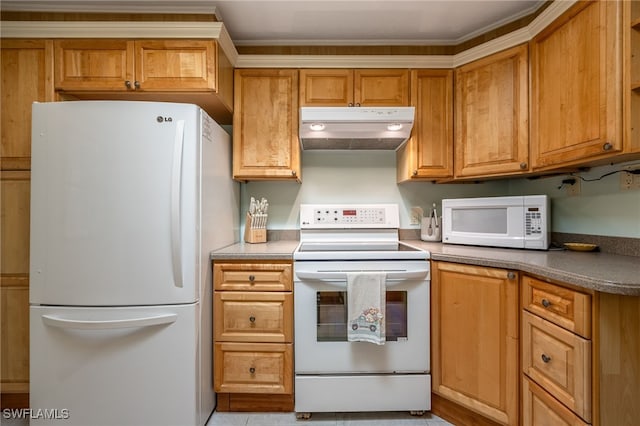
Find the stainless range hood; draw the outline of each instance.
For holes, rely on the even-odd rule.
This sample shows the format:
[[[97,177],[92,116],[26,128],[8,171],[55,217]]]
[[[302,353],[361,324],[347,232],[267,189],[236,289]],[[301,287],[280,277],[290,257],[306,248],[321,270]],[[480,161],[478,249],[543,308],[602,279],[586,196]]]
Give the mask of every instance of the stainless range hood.
[[[413,124],[415,112],[415,107],[300,107],[300,120],[299,137],[303,150],[396,150],[406,142],[410,135]]]

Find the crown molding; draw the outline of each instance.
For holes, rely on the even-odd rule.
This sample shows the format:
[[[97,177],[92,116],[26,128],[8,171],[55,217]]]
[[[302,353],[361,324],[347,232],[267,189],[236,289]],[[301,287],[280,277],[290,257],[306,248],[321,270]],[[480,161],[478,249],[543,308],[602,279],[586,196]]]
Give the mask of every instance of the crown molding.
[[[493,53],[527,42],[579,0],[556,0],[527,26],[454,55],[239,55],[232,40],[222,22],[158,22],[82,21],[1,21],[0,34],[3,38],[209,38],[218,40],[222,48],[234,67],[243,68],[453,68],[481,58]]]
[[[219,42],[223,50],[232,63],[237,62],[238,53],[223,23],[217,22],[146,21],[142,22],[135,21],[2,21],[0,29],[1,38],[176,38],[199,39],[214,39]]]

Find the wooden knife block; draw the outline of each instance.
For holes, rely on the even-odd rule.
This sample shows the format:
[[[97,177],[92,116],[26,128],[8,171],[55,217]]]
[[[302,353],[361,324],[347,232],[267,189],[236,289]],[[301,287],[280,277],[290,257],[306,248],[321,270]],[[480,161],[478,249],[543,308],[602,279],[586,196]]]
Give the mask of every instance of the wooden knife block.
[[[252,228],[251,225],[252,220],[251,215],[247,213],[246,217],[244,233],[244,241],[248,243],[265,243],[267,240],[267,232],[266,228]]]

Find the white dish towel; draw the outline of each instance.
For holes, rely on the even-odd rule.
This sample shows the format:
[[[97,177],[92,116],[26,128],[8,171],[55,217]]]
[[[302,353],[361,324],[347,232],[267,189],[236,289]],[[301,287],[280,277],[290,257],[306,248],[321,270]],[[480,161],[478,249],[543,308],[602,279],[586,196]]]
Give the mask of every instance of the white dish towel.
[[[385,326],[386,274],[375,272],[355,272],[347,274],[348,325],[347,336],[349,342],[368,342],[380,345],[385,345]]]

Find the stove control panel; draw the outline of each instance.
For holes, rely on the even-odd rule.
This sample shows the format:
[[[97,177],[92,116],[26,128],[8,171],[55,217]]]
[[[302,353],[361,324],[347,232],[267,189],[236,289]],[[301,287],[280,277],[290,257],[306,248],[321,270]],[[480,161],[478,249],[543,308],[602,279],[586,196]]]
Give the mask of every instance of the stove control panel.
[[[399,228],[398,211],[398,206],[394,204],[385,205],[301,205],[301,228],[306,229],[349,228]]]

